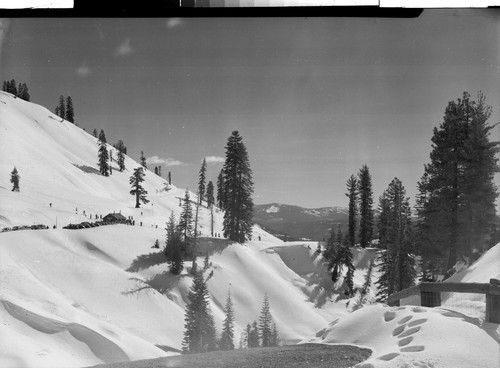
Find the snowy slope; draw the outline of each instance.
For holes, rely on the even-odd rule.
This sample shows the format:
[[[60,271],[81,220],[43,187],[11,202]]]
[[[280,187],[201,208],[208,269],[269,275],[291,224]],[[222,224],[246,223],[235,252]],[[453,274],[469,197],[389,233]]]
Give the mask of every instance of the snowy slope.
[[[378,304],[365,307],[357,311],[334,320],[329,326],[317,332],[316,337],[304,341],[330,344],[347,343],[371,348],[373,353],[370,359],[356,366],[357,368],[394,367],[416,367],[467,368],[474,367],[495,368],[499,366],[500,358],[500,324],[489,323],[472,315],[476,314],[484,316],[484,295],[481,300],[473,300],[464,305],[461,298],[443,298],[441,308],[428,308],[416,306],[389,307]],[[447,280],[451,282],[475,282],[488,283],[490,278],[498,278],[500,266],[500,244],[497,244],[467,269]],[[466,314],[459,312],[462,308],[468,313]],[[478,313],[474,313],[476,308]]]
[[[42,107],[0,92],[0,228],[41,223],[50,226],[49,230],[28,230],[0,233],[0,366],[57,367],[85,366],[106,362],[152,358],[168,354],[154,345],[177,349],[181,348],[185,302],[192,278],[185,273],[179,277],[169,275],[160,250],[150,249],[156,239],[163,243],[165,235],[164,226],[171,212],[178,216],[181,210],[178,197],[183,197],[184,189],[173,187],[169,192],[161,191],[166,181],[147,170],[144,184],[151,202],[136,210],[134,197],[130,195],[129,177],[138,163],[126,156],[126,172],[119,173],[115,161],[111,177],[102,177],[97,170],[97,139]],[[348,313],[343,303],[335,304],[328,301],[336,297],[334,288],[324,289],[318,283],[324,270],[315,251],[316,244],[285,244],[258,227],[254,227],[254,240],[244,245],[234,244],[220,238],[210,238],[210,212],[201,207],[199,225],[201,232],[199,265],[203,264],[204,255],[209,252],[211,265],[205,272],[210,290],[212,308],[219,331],[223,317],[222,307],[230,287],[236,311],[236,345],[246,324],[258,319],[264,293],[269,295],[272,312],[283,340],[289,343],[301,341],[341,314]],[[136,226],[119,225],[76,230],[61,229],[66,224],[90,221],[90,215],[104,215],[115,211],[135,218]],[[15,165],[21,175],[20,192],[11,192],[10,173]],[[222,233],[222,213],[215,211],[214,216],[214,232]]]

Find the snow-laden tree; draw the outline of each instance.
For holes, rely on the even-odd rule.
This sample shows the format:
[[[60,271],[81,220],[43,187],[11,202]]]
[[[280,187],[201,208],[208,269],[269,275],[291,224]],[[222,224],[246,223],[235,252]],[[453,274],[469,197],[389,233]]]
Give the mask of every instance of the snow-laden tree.
[[[150,201],[146,198],[147,192],[141,184],[144,180],[144,175],[143,167],[139,167],[134,170],[132,175],[129,180],[130,185],[131,183],[132,189],[130,192],[131,195],[135,195],[136,199],[136,203],[135,208],[140,208],[140,202],[146,204]]]

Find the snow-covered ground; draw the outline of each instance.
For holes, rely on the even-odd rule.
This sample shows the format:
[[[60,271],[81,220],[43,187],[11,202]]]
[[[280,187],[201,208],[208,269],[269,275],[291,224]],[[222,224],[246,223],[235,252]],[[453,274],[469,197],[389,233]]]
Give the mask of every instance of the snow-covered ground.
[[[458,311],[465,306],[453,304],[451,298],[439,308],[428,308],[417,306],[388,307],[378,304],[365,307],[357,311],[334,320],[329,326],[317,332],[315,337],[305,341],[330,344],[347,343],[369,347],[374,351],[370,359],[358,365],[357,368],[391,367],[435,367],[443,368],[498,367],[500,363],[500,324],[484,322],[484,298],[480,304],[472,302],[467,305],[467,315]],[[490,279],[500,277],[500,244],[497,244],[467,269],[447,280],[453,282],[469,282],[488,283]],[[475,314],[482,315],[483,319],[470,316]]]
[[[160,250],[151,248],[156,238],[163,244],[165,236],[164,226],[172,210],[177,217],[180,213],[179,198],[184,196],[184,189],[173,186],[168,192],[163,190],[167,181],[147,170],[144,184],[151,202],[139,209],[134,208],[135,200],[130,194],[129,176],[139,164],[127,156],[125,172],[120,173],[115,161],[111,177],[102,177],[97,170],[97,139],[42,107],[0,92],[0,228],[41,223],[51,227],[46,230],[28,230],[0,233],[0,367],[76,367],[114,361],[153,358],[170,354],[157,346],[180,349],[184,322],[184,310],[191,279],[186,270],[180,277],[170,276]],[[209,237],[211,215],[207,209],[200,208],[200,255],[197,265],[202,265],[205,252],[209,252],[211,265],[205,272],[211,297],[211,306],[219,331],[223,317],[222,309],[229,287],[236,310],[236,345],[246,324],[258,319],[264,293],[268,293],[272,313],[284,342],[291,343],[312,340],[323,343],[348,343],[370,347],[375,352],[365,366],[464,367],[478,366],[493,367],[498,355],[498,326],[452,312],[409,307],[393,308],[375,305],[350,313],[357,297],[344,299],[342,280],[331,286],[314,244],[303,242],[285,243],[255,226],[253,240],[243,245],[230,243],[226,239]],[[475,281],[498,276],[500,250],[498,245],[479,261],[482,265],[465,271],[454,281]],[[119,225],[76,230],[61,229],[66,224],[92,220],[111,211],[135,218],[136,226]],[[376,249],[354,249],[355,286],[361,286],[370,261],[376,256]],[[10,173],[15,165],[20,173],[20,192],[11,192]],[[214,216],[214,233],[222,233],[222,213],[215,211]],[[375,294],[371,289],[368,298]]]

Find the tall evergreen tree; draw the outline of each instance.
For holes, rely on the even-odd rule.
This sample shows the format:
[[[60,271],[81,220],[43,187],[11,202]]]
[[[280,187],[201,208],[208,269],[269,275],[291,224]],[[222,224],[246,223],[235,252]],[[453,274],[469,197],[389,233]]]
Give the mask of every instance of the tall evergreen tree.
[[[389,222],[390,210],[390,204],[389,199],[385,191],[379,198],[378,213],[379,213],[378,220],[378,224],[377,231],[378,229],[379,248],[387,249],[388,237]]]
[[[142,167],[137,167],[130,178],[129,182],[132,186],[132,190],[130,192],[131,195],[135,195],[136,199],[136,203],[135,208],[140,208],[140,202],[146,204],[150,201],[146,198],[147,192],[142,186],[141,184],[144,180],[144,172]]]
[[[206,187],[206,172],[207,168],[206,159],[204,158],[199,172],[199,177],[198,190],[199,196],[198,198],[200,205],[205,197]]]
[[[273,322],[271,332],[270,346],[274,346],[272,347],[279,346],[280,344],[280,338],[279,333],[275,322],[274,324]]]
[[[226,301],[224,309],[225,318],[223,322],[223,327],[220,341],[219,346],[220,350],[234,350],[234,317],[235,319],[234,313],[234,309],[231,297],[230,291],[228,291],[228,295]]]
[[[373,204],[373,194],[371,174],[370,173],[367,165],[365,163],[360,170],[358,176],[359,209],[360,220],[359,227],[359,240],[361,248],[365,248],[370,245],[373,237],[373,225],[374,221],[372,208]]]
[[[207,203],[207,207],[211,207],[213,205],[215,201],[214,196],[214,186],[212,181],[209,181],[207,185],[206,197]]]
[[[351,175],[347,182],[347,191],[346,195],[349,199],[348,220],[348,231],[350,246],[355,246],[357,218],[357,200],[358,196],[357,185],[357,180],[355,176]]]
[[[251,238],[252,231],[253,203],[252,197],[253,191],[253,186],[252,173],[247,151],[241,137],[237,131],[233,131],[227,142],[226,149],[226,158],[222,169],[223,173],[224,213],[224,219],[223,224],[224,232],[224,236],[234,241],[242,243]]]
[[[379,268],[381,275],[377,282],[378,290],[377,297],[379,301],[385,301],[388,296],[395,292],[400,291],[413,285],[415,276],[414,259],[412,255],[413,249],[411,214],[411,210],[406,192],[402,183],[398,178],[394,178],[391,182],[381,198],[387,201],[388,213],[388,219],[386,249],[379,258]]]
[[[140,163],[146,170],[147,168],[146,159],[144,155],[143,151],[141,151]]]
[[[74,111],[73,106],[72,99],[69,95],[66,99],[66,107],[65,111],[66,111],[65,119],[70,122],[75,123],[74,116]]]
[[[57,108],[56,109],[56,114],[60,117],[64,119],[66,119],[66,113],[65,100],[63,95],[62,94],[59,98],[59,104]]]
[[[341,257],[342,262],[347,268],[345,279],[345,287],[344,294],[350,296],[354,295],[354,275],[355,267],[353,261],[353,257],[352,252],[349,245],[351,241],[347,241],[347,235],[344,239],[342,246],[342,259]]]
[[[116,145],[115,148],[116,148],[118,152],[117,156],[117,160],[119,168],[119,171],[122,172],[125,170],[125,155],[124,153],[125,149],[124,142],[121,140],[119,140]]]
[[[183,268],[183,244],[180,233],[176,227],[174,214],[172,212],[168,221],[166,231],[167,231],[166,238],[166,243],[164,251],[169,265],[169,270],[173,275],[178,275],[182,272]]]
[[[183,201],[183,208],[178,225],[177,226],[179,231],[183,236],[183,240],[186,241],[190,237],[193,230],[192,221],[193,221],[193,217],[190,198],[188,190],[186,188],[185,195]]]
[[[256,321],[254,321],[251,326],[251,329],[248,329],[249,326],[247,326],[248,335],[247,333],[248,338],[247,345],[250,348],[260,347],[259,336],[259,330],[258,325]]]
[[[271,331],[272,325],[272,317],[270,311],[270,306],[267,294],[265,294],[261,310],[261,314],[259,318],[259,335],[262,348],[263,347],[267,347],[271,346],[272,330]]]
[[[468,93],[464,92],[462,98],[448,102],[442,124],[434,130],[432,140],[433,144],[429,164],[425,165],[424,175],[419,183],[417,203],[419,249],[424,263],[431,272],[450,273],[457,261],[470,256],[474,250],[484,251],[488,246],[494,219],[495,203],[498,193],[494,180],[494,174],[499,171],[498,160],[495,156],[499,148],[499,142],[490,142],[489,137],[492,127],[487,122],[491,114],[491,107],[487,106],[483,94],[479,92],[477,101],[473,101]]]
[[[171,173],[169,170],[168,175],[168,182],[170,186],[172,183],[171,177]]]
[[[209,295],[206,283],[201,272],[194,274],[192,285],[188,295],[189,302],[186,309],[185,316],[185,323],[184,338],[182,342],[183,351],[186,353],[200,353],[215,350],[216,346],[216,334],[213,317],[209,305]]]
[[[98,150],[98,162],[100,173],[105,176],[109,176],[109,162],[108,164],[109,156],[108,151],[106,143],[106,138],[103,130],[101,129],[98,140],[99,149]]]
[[[225,208],[224,207],[224,180],[223,171],[221,170],[218,176],[217,183],[217,206],[221,209]]]
[[[19,184],[20,180],[20,176],[16,167],[14,167],[11,173],[11,176],[10,181],[13,185],[12,191],[19,192],[20,189]]]

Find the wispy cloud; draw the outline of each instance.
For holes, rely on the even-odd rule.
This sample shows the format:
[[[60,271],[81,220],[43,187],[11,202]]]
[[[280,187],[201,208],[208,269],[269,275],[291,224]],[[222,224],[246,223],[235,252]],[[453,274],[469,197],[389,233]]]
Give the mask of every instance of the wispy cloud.
[[[161,158],[157,156],[152,156],[148,158],[147,157],[146,162],[150,164],[162,164],[168,167],[169,166],[187,166],[189,165],[178,160],[171,158]]]
[[[222,163],[226,160],[222,157],[218,156],[209,156],[205,157],[207,164],[213,164]]]
[[[83,64],[83,65],[77,68],[76,73],[78,76],[83,77],[89,76],[92,72],[90,68],[87,65]]]
[[[166,23],[167,27],[169,28],[173,28],[181,26],[184,24],[184,20],[180,18],[169,18]]]
[[[116,48],[115,53],[116,56],[125,56],[130,54],[134,52],[133,51],[131,44],[131,40],[130,39],[126,39]]]

